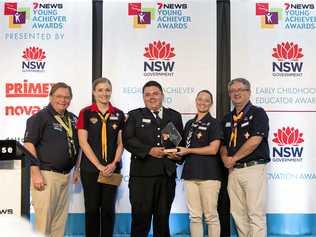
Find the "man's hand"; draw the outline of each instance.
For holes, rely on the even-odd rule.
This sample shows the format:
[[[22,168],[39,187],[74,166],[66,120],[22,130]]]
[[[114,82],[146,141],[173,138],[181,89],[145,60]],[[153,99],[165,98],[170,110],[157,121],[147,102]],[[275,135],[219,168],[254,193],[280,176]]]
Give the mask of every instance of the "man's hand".
[[[152,147],[149,152],[149,155],[155,158],[163,158],[165,155],[164,148],[162,147]]]
[[[184,147],[176,147],[181,150],[177,152],[176,155],[180,156],[184,156],[190,153],[188,148]]]
[[[167,157],[168,158],[172,160],[179,161],[183,158],[177,154],[179,153],[175,152],[173,153],[166,153]]]
[[[31,169],[31,176],[32,184],[35,189],[39,191],[43,191],[45,189],[46,181],[45,181],[43,176],[38,166],[32,166]]]
[[[233,166],[234,166],[236,162],[234,158],[231,156],[225,156],[227,157],[223,157],[222,159],[226,168],[231,169],[229,168],[233,168]]]

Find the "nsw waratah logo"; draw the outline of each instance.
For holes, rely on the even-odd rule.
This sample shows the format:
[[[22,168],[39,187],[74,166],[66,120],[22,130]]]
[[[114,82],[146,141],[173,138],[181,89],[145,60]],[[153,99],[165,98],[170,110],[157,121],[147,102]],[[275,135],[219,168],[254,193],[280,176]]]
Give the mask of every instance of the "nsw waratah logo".
[[[273,144],[272,153],[272,160],[275,162],[301,162],[302,160],[303,146],[302,146],[304,141],[303,134],[299,129],[292,127],[287,126],[277,130],[275,133],[273,133],[274,138],[272,140]]]
[[[304,55],[303,56],[303,51],[301,47],[296,43],[287,41],[287,42],[278,43],[276,47],[274,48],[273,49],[272,56],[274,60],[272,63],[272,69],[273,73],[272,74],[273,76],[284,77],[302,77],[303,73],[302,72],[303,64],[302,59]]]
[[[25,72],[44,72],[46,63],[45,61],[46,57],[45,51],[42,49],[38,47],[32,46],[34,47],[29,47],[24,50],[23,52],[22,59],[23,57],[22,66],[22,71]]]
[[[171,46],[171,44],[164,41],[162,41],[158,40],[148,44],[149,45],[145,47],[145,51],[143,55],[145,57],[146,61],[144,61],[144,76],[173,76],[174,74],[175,61],[173,61],[175,56],[175,48]]]

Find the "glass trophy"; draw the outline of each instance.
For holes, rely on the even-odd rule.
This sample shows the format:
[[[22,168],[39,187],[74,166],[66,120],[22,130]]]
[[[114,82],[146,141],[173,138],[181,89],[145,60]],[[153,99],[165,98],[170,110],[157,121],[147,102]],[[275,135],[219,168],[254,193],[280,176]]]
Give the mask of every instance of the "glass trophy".
[[[177,147],[182,139],[182,137],[181,135],[175,126],[172,122],[169,122],[161,132],[161,142],[164,148],[164,152],[169,153],[174,153],[179,151],[179,149]]]

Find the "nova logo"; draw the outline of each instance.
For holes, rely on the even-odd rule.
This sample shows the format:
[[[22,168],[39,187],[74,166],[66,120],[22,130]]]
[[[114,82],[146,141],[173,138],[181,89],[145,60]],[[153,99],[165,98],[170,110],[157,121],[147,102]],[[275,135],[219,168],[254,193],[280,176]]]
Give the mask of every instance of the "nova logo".
[[[276,133],[273,133],[274,137],[272,141],[275,145],[272,150],[272,160],[275,162],[287,162],[292,161],[297,162],[301,162],[302,160],[303,147],[300,147],[302,142],[304,142],[303,135],[299,130],[293,127],[283,127],[282,129],[278,129]]]
[[[145,50],[144,57],[148,60],[144,62],[144,75],[147,76],[173,76],[173,72],[175,64],[175,62],[170,60],[171,59],[175,56],[174,49],[174,48],[170,46],[170,43],[166,43],[165,41],[154,41],[153,43],[149,43],[148,47],[145,47]]]
[[[8,116],[28,116],[36,114],[41,108],[40,106],[5,106],[5,115]]]
[[[46,57],[45,53],[41,48],[37,47],[28,47],[30,48],[26,48],[22,56],[24,59],[24,61],[22,61],[22,71],[25,72],[44,72],[46,62],[44,61],[43,61]]]
[[[0,209],[0,215],[13,215],[14,213],[13,209]]]
[[[273,48],[273,52],[272,57],[276,59],[277,61],[272,62],[272,66],[273,76],[285,76],[287,77],[292,76],[297,77],[301,77],[302,75],[303,62],[299,62],[300,59],[304,56],[302,53],[302,48],[301,48],[296,44],[292,42],[283,42],[279,44],[278,43],[276,48]]]

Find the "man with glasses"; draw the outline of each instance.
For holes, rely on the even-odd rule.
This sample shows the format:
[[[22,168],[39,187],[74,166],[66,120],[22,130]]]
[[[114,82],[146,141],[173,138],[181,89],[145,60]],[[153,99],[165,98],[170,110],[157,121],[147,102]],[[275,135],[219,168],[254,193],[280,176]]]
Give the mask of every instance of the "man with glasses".
[[[68,192],[69,174],[76,162],[79,147],[76,128],[76,116],[67,110],[72,98],[72,90],[67,84],[60,82],[52,86],[49,96],[50,101],[49,105],[27,120],[26,129],[24,140],[25,146],[39,161],[39,166],[31,166],[31,175],[32,183],[31,187],[32,201],[35,212],[35,224],[36,230],[48,236],[63,237],[68,213],[68,202],[69,204]]]
[[[264,237],[267,235],[266,230],[266,193],[267,189],[266,164],[270,161],[268,144],[269,122],[266,112],[262,109],[251,104],[250,99],[250,82],[243,78],[238,78],[231,81],[228,85],[229,95],[235,109],[225,116],[223,121],[224,133],[224,143],[221,149],[221,156],[226,168],[229,168],[228,191],[231,203],[231,212],[237,227],[238,237]]]

